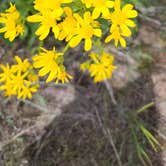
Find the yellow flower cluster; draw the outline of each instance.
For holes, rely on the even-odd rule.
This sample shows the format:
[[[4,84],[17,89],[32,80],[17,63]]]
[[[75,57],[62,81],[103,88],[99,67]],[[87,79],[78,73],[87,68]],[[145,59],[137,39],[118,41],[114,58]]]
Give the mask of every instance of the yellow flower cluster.
[[[102,40],[102,34],[108,34],[104,41],[107,43],[113,40],[115,41],[115,46],[118,46],[119,42],[122,47],[126,47],[126,37],[130,37],[132,33],[130,28],[133,28],[137,25],[130,19],[137,17],[138,13],[131,4],[121,5],[121,0],[34,0],[34,8],[36,13],[26,18],[27,21],[33,23],[38,23],[39,25],[35,33],[39,38],[40,40],[44,40],[50,33],[50,32],[54,34],[55,39],[67,42],[66,46],[63,52],[57,52],[54,47],[52,50],[41,49],[41,51],[32,58],[33,65],[28,62],[28,58],[22,61],[18,56],[14,56],[17,64],[11,66],[7,65],[0,65],[1,72],[0,73],[0,90],[4,91],[6,96],[10,96],[14,95],[18,98],[32,98],[32,93],[36,92],[39,87],[38,81],[38,77],[42,77],[46,78],[46,83],[53,81],[57,84],[59,82],[63,83],[68,82],[73,77],[67,73],[64,64],[64,54],[68,47],[74,48],[82,42],[84,43],[84,50],[89,51],[93,48],[96,50],[100,50],[100,53],[90,53],[89,56],[91,58],[81,65],[82,70],[88,70],[91,76],[94,80],[94,82],[99,82],[112,77],[112,73],[117,67],[113,65],[114,60],[114,56],[101,50],[104,48],[99,48],[98,42],[101,37]],[[12,41],[18,36],[24,32],[24,27],[19,13],[14,5],[10,3],[10,7],[3,13],[0,13],[0,24],[4,27],[0,28],[0,33],[5,33],[4,37]],[[105,22],[108,26],[109,30],[107,33],[105,26]],[[35,70],[39,70],[37,74],[35,74]]]
[[[133,9],[133,5],[129,4],[125,5],[121,10],[121,5],[120,0],[110,1],[112,0],[80,0],[85,5],[87,9],[83,12],[82,11],[78,12],[74,12],[73,8],[67,7],[63,7],[64,5],[72,2],[72,0],[59,0],[55,1],[47,0],[49,1],[41,0],[34,0],[34,7],[38,12],[38,13],[28,17],[27,20],[30,22],[40,22],[40,25],[35,34],[38,35],[40,40],[46,39],[51,29],[54,34],[55,38],[59,40],[64,40],[69,43],[70,47],[76,47],[83,39],[85,42],[84,47],[85,51],[91,50],[92,46],[92,40],[96,37],[102,37],[102,29],[98,19],[101,18],[106,20],[110,22],[111,26],[110,27],[110,34],[105,40],[106,44],[112,40],[115,40],[115,45],[118,46],[119,41],[122,47],[126,47],[126,42],[124,38],[131,36],[131,30],[127,27],[136,27],[135,23],[129,18],[135,18],[137,15],[137,11]],[[89,8],[92,9],[90,13]]]
[[[109,9],[114,7],[114,1],[108,0],[82,0],[83,4],[84,2],[87,8],[94,7],[94,9],[92,13],[93,17],[94,18],[98,18],[100,15],[101,13],[103,17],[107,17],[105,16],[109,15],[110,11]]]
[[[119,41],[122,47],[126,47],[126,42],[124,38],[125,37],[130,37],[131,35],[131,30],[127,27],[134,27],[137,25],[129,18],[133,18],[137,17],[138,14],[136,10],[133,9],[133,5],[129,4],[125,5],[121,10],[121,7],[120,0],[115,0],[114,8],[114,12],[109,14],[107,17],[107,18],[112,24],[110,28],[110,33],[111,33],[105,40],[106,44],[107,43],[112,40],[115,40],[115,46],[118,46],[118,43]]]
[[[31,64],[28,62],[28,58],[23,61],[18,57],[20,56],[15,56],[15,58],[16,64],[15,64],[11,66],[10,67],[8,63],[6,66],[1,64],[0,67],[1,70],[0,75],[0,84],[1,82],[0,90],[3,91],[4,91],[5,95],[8,96],[16,95],[18,99],[22,98],[24,99],[28,98],[32,98],[32,93],[36,92],[39,86],[37,83],[38,79],[38,76],[33,72],[33,68]]]
[[[94,79],[94,82],[100,82],[107,79],[112,77],[112,73],[117,67],[113,65],[114,60],[114,56],[110,54],[104,52],[100,55],[101,54],[92,53],[89,55],[90,59],[91,60],[86,61],[85,63],[81,64],[80,68],[84,71],[87,70],[90,72],[91,77],[95,78]]]
[[[61,20],[61,17],[63,13],[63,10],[61,6],[64,3],[69,3],[73,1],[71,0],[35,0],[34,3],[34,7],[38,12],[38,13],[28,17],[27,20],[30,22],[40,22],[40,26],[35,33],[36,33],[36,35],[40,36],[39,39],[41,40],[45,39],[48,35],[51,29],[54,34],[55,38],[57,38],[60,30],[58,25],[57,22]]]
[[[40,68],[38,75],[42,77],[48,74],[48,78],[47,78],[46,82],[51,82],[49,81],[55,80],[56,85],[60,80],[63,83],[67,82],[73,77],[65,71],[65,66],[63,64],[64,59],[63,57],[63,53],[57,53],[54,47],[53,50],[47,50],[43,48],[42,47],[42,52],[41,52],[33,57],[34,65],[35,68]]]
[[[24,28],[22,22],[21,24],[21,19],[20,14],[17,10],[15,6],[15,5],[10,4],[10,8],[5,11],[5,13],[0,13],[0,23],[5,27],[0,28],[0,33],[5,33],[4,37],[7,38],[9,38],[10,41],[12,41],[18,36],[24,32]]]

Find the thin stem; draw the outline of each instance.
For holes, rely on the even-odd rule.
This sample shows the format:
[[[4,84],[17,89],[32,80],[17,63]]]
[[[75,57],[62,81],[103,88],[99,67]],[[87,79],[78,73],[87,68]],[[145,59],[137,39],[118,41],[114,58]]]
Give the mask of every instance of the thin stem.
[[[151,107],[154,106],[154,102],[150,102],[152,103],[149,103],[144,106],[136,111],[137,115],[138,114],[145,111],[146,110]]]
[[[64,48],[62,52],[65,54],[68,50],[69,48],[69,42]]]
[[[114,96],[113,89],[111,85],[108,81],[109,80],[104,80],[104,83],[107,89],[113,104],[116,105],[117,105],[117,102]]]
[[[24,102],[24,103],[28,104],[33,107],[43,112],[47,112],[48,111],[47,108],[41,107],[41,106],[30,101],[26,99],[26,100],[21,99],[20,101]]]

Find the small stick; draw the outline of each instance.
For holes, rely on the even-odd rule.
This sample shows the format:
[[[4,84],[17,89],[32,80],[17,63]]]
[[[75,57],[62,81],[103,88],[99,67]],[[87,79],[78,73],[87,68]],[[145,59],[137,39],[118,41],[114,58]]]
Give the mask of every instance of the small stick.
[[[114,96],[113,90],[111,84],[107,81],[109,80],[104,80],[104,83],[108,91],[111,98],[113,104],[116,105],[117,105],[117,102]]]

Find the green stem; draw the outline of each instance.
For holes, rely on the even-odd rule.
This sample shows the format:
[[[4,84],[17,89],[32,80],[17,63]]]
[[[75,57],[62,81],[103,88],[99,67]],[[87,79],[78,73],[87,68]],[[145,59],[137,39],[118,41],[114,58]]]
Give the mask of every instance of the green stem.
[[[68,50],[69,48],[69,42],[64,48],[62,52],[65,54]]]
[[[152,103],[149,103],[144,106],[136,111],[137,115],[138,114],[145,111],[146,110],[151,107],[154,106],[154,102],[150,102]]]

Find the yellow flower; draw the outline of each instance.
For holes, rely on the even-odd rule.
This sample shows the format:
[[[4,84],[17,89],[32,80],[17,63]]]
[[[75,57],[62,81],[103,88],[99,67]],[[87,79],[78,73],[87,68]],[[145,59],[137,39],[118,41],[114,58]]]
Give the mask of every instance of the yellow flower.
[[[19,56],[15,56],[15,61],[16,59],[17,64],[12,66],[12,70],[15,72],[20,72],[18,71],[23,72],[24,72],[30,69],[31,65],[28,61],[28,59],[25,59],[23,62]]]
[[[72,78],[67,72],[66,74],[65,68],[63,64],[64,59],[63,58],[63,53],[57,53],[54,47],[53,50],[46,50],[43,48],[42,47],[42,52],[37,55],[33,57],[34,65],[35,68],[39,68],[40,69],[38,75],[42,77],[48,74],[48,76],[46,80],[46,82],[49,82],[55,79],[57,84],[60,80],[63,84],[64,82],[68,82],[68,80]]]
[[[73,2],[71,1],[73,0],[35,0],[34,3],[34,8],[40,12],[38,13],[28,17],[27,20],[30,22],[39,22],[40,24],[40,26],[35,33],[37,35],[38,35],[40,40],[41,40],[45,39],[48,35],[50,31],[51,28],[53,32],[56,39],[58,37],[60,29],[59,28],[57,24],[57,21],[60,21],[61,17],[63,13],[63,11],[62,4],[69,3]]]
[[[132,8],[134,7],[134,6],[130,4],[126,4],[121,10],[121,7],[120,0],[115,0],[114,12],[110,15],[110,18],[113,25],[119,25],[122,32],[124,34],[127,36],[131,36],[131,32],[129,28],[128,29],[128,25],[130,27],[134,27],[137,25],[133,22],[135,21],[130,20],[130,18],[134,18],[138,16],[138,12]]]
[[[111,34],[107,37],[105,41],[106,43],[112,40],[113,38],[115,41],[115,46],[119,46],[118,45],[119,40],[122,47],[126,47],[126,42],[124,38],[122,37],[127,37],[131,36],[131,29],[130,31],[129,27],[134,27],[137,25],[133,22],[135,21],[130,20],[130,18],[134,18],[137,17],[138,14],[136,10],[133,9],[133,5],[129,4],[126,4],[121,10],[121,7],[120,0],[115,0],[114,9],[113,13],[110,13],[108,17],[107,15],[107,19],[111,21],[112,24],[110,28],[110,32]]]
[[[35,0],[34,3],[34,8],[39,11],[42,12],[49,9],[50,10],[56,10],[54,9],[58,10],[56,9],[62,10],[61,5],[66,3],[70,3],[74,0]]]
[[[87,8],[93,7],[92,6],[92,4],[94,0],[81,0],[83,4],[84,3],[85,4]]]
[[[56,53],[55,48],[52,50],[46,50],[43,48],[42,47],[42,52],[37,55],[33,57],[34,65],[35,68],[42,68],[39,71],[39,76],[44,76],[48,74],[49,74],[48,78],[47,78],[46,82],[49,82],[56,78],[56,77],[60,70],[58,61],[60,61],[60,60],[63,55],[63,53]]]
[[[73,78],[72,76],[65,71],[60,71],[60,73],[58,73],[55,83],[58,84],[59,82],[59,80],[62,84],[70,82],[68,81]]]
[[[93,18],[95,18],[95,19],[99,17],[100,15],[101,13],[103,17],[104,17],[108,16],[110,12],[109,13],[109,8],[113,8],[114,6],[114,2],[110,0],[93,0],[93,4],[92,4],[94,8],[93,12],[92,16],[93,14]]]
[[[64,21],[59,24],[60,33],[59,34],[58,39],[60,40],[64,40],[66,37],[66,41],[68,41],[74,36],[76,27],[77,27],[77,22],[74,18],[72,14],[72,12],[71,8],[67,7],[65,7],[64,10],[67,16],[65,17]]]
[[[91,59],[84,63],[81,67],[83,70],[86,69],[90,72],[91,77],[95,78],[94,79],[95,84],[96,82],[100,82],[104,80],[112,77],[112,72],[118,67],[114,66],[113,67],[114,58],[113,56],[109,54],[104,52],[104,53],[101,54],[103,55],[97,55],[99,54],[92,53],[89,55]]]
[[[109,9],[109,8],[113,8],[114,6],[114,2],[110,0],[81,0],[83,4],[84,3],[85,4],[87,8],[94,7],[92,14],[92,15],[94,19],[98,18],[102,13],[103,18],[104,17],[108,16],[110,12]]]
[[[33,84],[29,81],[24,81],[24,85],[25,84],[22,88],[20,92],[18,94],[18,99],[23,98],[24,99],[28,98],[31,99],[32,97],[32,93],[35,93],[37,90],[38,86],[32,85]]]
[[[99,27],[99,23],[93,19],[90,13],[91,12],[86,12],[85,11],[83,19],[79,14],[74,14],[74,16],[78,23],[78,26],[76,30],[75,31],[75,36],[71,39],[69,43],[70,47],[76,47],[81,41],[83,38],[85,41],[84,48],[87,52],[88,51],[91,49],[92,45],[92,37],[94,36],[101,37],[102,33],[101,29]]]
[[[8,63],[6,66],[2,65],[0,65],[0,67],[2,71],[1,73],[0,71],[0,82],[4,82],[10,80],[11,76],[13,75],[13,71],[10,67]]]
[[[25,78],[28,74],[28,72],[27,72],[23,74],[20,73],[22,72],[17,72],[17,73],[12,75],[11,80],[10,80],[13,86],[13,88],[16,92],[17,90],[18,95],[19,94],[24,86],[25,86],[24,81]]]
[[[46,10],[41,13],[35,14],[31,16],[30,16],[26,19],[30,22],[40,22],[40,26],[35,33],[37,35],[38,35],[40,40],[41,40],[45,39],[48,35],[50,31],[51,28],[53,32],[55,37],[57,37],[59,34],[59,28],[57,24],[57,21],[60,20],[60,16],[63,14],[63,10],[56,9],[54,10]]]
[[[8,40],[12,41],[18,36],[24,32],[24,28],[21,22],[21,19],[20,14],[17,10],[15,6],[15,5],[10,4],[10,8],[5,11],[5,13],[0,13],[0,23],[2,23],[4,27],[0,28],[0,33],[5,33],[4,37],[10,39]]]
[[[111,26],[110,33],[112,33],[108,36],[107,37],[105,40],[106,43],[110,42],[112,40],[116,41],[115,42],[115,46],[117,47],[119,42],[119,40],[122,47],[126,47],[126,42],[124,38],[123,37],[127,34],[123,34],[123,32],[120,32],[120,28],[116,26]]]
[[[1,84],[0,89],[2,91],[4,91],[4,95],[9,97],[13,95],[16,95],[16,92],[13,88],[13,83],[12,85],[11,81],[9,81],[5,82],[2,86]]]
[[[2,65],[0,65],[0,67],[2,70],[2,72],[0,74],[0,83],[1,81],[0,90],[3,91],[4,91],[5,96],[9,96],[16,95],[18,99],[21,98],[25,99],[26,98],[30,98],[32,97],[32,93],[36,92],[39,86],[36,81],[38,80],[32,80],[30,77],[31,74],[32,76],[32,67],[26,58],[23,62],[18,56],[15,56],[15,59],[18,64],[11,66],[11,67],[7,64],[6,66]]]
[[[37,86],[28,80],[26,78],[28,74],[28,72],[26,72],[22,74],[20,73],[22,72],[17,72],[16,74],[12,76],[11,83],[13,87],[12,89],[13,89],[15,93],[16,91],[17,97],[18,99],[22,98],[24,99],[28,98],[31,99],[32,97],[32,93],[36,92],[38,87],[39,86]]]
[[[36,74],[32,72],[30,72],[28,76],[28,80],[32,82],[33,83],[37,83],[39,79],[39,76]]]

